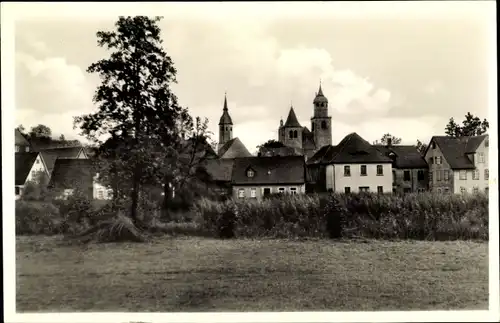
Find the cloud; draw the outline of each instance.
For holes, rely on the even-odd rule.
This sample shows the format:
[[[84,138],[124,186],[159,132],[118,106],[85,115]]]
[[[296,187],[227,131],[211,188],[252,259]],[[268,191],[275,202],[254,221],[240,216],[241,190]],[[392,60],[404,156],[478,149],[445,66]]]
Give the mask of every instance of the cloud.
[[[443,90],[444,89],[444,85],[441,81],[437,81],[435,80],[429,82],[424,86],[423,90],[425,93],[433,95],[434,94]]]

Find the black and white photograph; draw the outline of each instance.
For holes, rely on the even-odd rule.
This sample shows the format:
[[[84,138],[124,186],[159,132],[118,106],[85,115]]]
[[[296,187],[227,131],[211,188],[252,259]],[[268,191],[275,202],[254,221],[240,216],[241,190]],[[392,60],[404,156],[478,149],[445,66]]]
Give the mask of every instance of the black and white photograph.
[[[496,5],[495,1],[285,2],[222,2],[76,3],[2,3],[2,144],[4,276],[6,322],[113,322],[106,313],[116,313],[114,321],[223,321],[229,318],[235,322],[345,321],[499,321],[498,220],[498,164],[496,54]]]

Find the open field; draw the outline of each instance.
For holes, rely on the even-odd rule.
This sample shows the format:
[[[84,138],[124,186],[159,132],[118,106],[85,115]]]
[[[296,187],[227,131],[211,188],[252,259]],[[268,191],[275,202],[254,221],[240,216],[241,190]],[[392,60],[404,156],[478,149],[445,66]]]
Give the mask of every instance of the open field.
[[[154,311],[163,312],[186,311],[308,311],[415,310],[488,309],[488,262],[487,243],[458,241],[442,242],[402,241],[334,242],[326,240],[293,241],[277,240],[220,240],[196,238],[158,238],[149,244],[92,244],[87,247],[62,245],[57,237],[18,237],[16,246],[17,286],[17,312],[46,311]]]

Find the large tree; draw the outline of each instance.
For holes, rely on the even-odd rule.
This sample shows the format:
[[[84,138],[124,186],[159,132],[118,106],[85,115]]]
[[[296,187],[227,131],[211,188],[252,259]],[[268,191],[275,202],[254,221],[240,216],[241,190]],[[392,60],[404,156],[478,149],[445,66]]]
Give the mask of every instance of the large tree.
[[[48,138],[50,139],[52,135],[52,131],[51,130],[48,126],[41,124],[31,128],[29,135],[32,138]]]
[[[263,144],[257,146],[257,149],[259,149],[259,151],[263,148],[279,148],[284,147],[286,146],[282,143],[273,139],[271,139],[269,140]]]
[[[476,136],[481,135],[486,133],[489,127],[489,123],[485,118],[482,122],[479,117],[475,116],[469,112],[465,115],[465,119],[463,120],[461,125],[455,122],[454,118],[451,118],[445,128],[445,133],[449,136],[455,137]]]
[[[158,23],[162,17],[134,16],[136,17],[120,17],[115,24],[117,30],[97,32],[98,45],[110,51],[110,56],[89,66],[88,72],[98,74],[102,81],[95,94],[94,101],[98,108],[97,112],[75,118],[75,123],[89,139],[97,141],[104,135],[111,136],[115,142],[112,160],[120,171],[120,176],[130,179],[131,218],[134,223],[138,224],[138,212],[139,194],[142,185],[147,184],[154,178],[154,171],[163,168],[162,157],[176,154],[175,148],[182,132],[178,130],[190,119],[186,110],[177,105],[177,99],[171,90],[170,84],[176,81],[176,70],[171,59],[162,47]]]
[[[424,154],[427,147],[427,144],[424,143],[419,140],[417,140],[417,146],[416,144],[417,149],[422,155]]]

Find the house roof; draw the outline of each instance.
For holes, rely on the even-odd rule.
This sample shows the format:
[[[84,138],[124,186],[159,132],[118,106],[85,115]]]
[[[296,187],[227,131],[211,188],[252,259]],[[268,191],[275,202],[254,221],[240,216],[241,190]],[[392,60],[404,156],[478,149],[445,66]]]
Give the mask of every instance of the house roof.
[[[234,159],[212,159],[206,160],[203,164],[206,170],[211,177],[215,181],[226,182],[230,182],[234,163]]]
[[[483,136],[465,137],[437,136],[431,137],[431,143],[435,142],[440,149],[444,157],[452,169],[474,169],[475,167],[473,163],[466,155],[468,153],[474,153],[480,145],[489,135],[481,135]],[[429,149],[430,144],[427,148]]]
[[[23,134],[16,128],[15,131],[15,145],[18,146],[29,146],[30,144],[29,142]]]
[[[373,145],[386,156],[391,158],[390,153],[394,153],[393,167],[401,169],[418,168],[427,168],[428,165],[424,158],[418,150],[416,146],[410,145],[393,145],[389,147],[384,145]]]
[[[276,156],[272,157],[257,157],[237,158],[235,159],[232,173],[232,184],[237,185],[258,185],[301,184],[305,183],[305,161],[303,156]],[[253,177],[247,177],[247,169],[251,169],[255,172]]]
[[[49,174],[51,174],[57,159],[75,158],[79,155],[82,150],[83,152],[83,147],[62,147],[60,148],[44,149],[40,151],[45,161]]]
[[[39,153],[35,152],[16,152],[15,155],[15,185],[24,185],[28,176],[29,172],[30,172],[35,161]]]
[[[94,162],[90,159],[57,159],[55,163],[49,185],[52,187],[63,188],[78,188],[76,187],[86,188],[92,185],[93,178],[96,174],[96,169],[94,166]]]
[[[341,164],[364,163],[392,163],[392,159],[386,156],[365,140],[356,133],[351,133],[343,138],[339,144],[335,146],[330,145],[322,147],[317,153],[308,160],[308,164]]]
[[[284,127],[301,127],[301,126],[298,120],[294,111],[293,107],[291,107],[289,112],[288,116],[284,125]]]
[[[237,137],[230,140],[223,145],[219,150],[219,154],[218,154],[220,158],[234,158],[249,157],[253,156],[251,154],[238,137]]]

